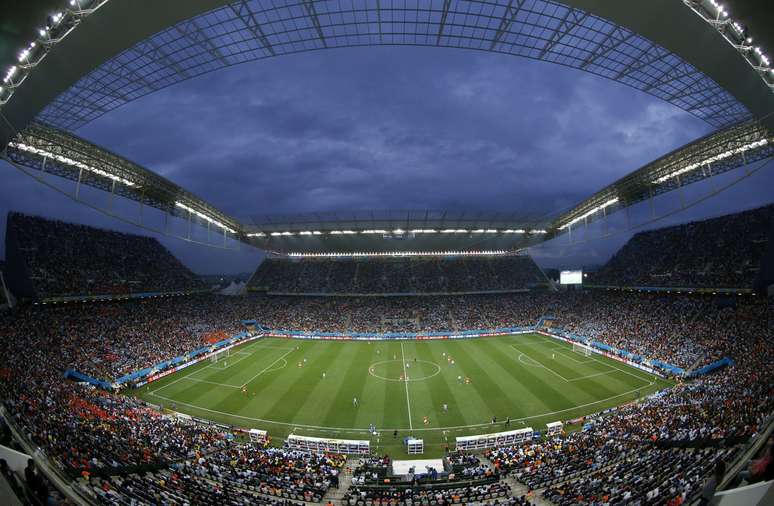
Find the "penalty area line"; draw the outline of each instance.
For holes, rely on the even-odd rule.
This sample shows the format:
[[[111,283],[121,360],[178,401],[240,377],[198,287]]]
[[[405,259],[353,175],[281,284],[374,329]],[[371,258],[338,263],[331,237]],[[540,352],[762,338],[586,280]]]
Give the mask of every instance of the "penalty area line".
[[[239,388],[243,388],[247,386],[251,382],[258,377],[269,370],[273,365],[283,359],[295,349],[291,349],[274,361],[258,373],[252,377]]]

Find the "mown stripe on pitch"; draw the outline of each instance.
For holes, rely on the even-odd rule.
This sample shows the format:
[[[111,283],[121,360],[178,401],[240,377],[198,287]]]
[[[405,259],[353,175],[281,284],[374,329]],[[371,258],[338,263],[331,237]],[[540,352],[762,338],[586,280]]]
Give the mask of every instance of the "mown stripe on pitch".
[[[344,376],[332,397],[332,401],[326,413],[319,413],[319,425],[341,427],[364,428],[368,427],[356,427],[356,421],[360,411],[377,412],[381,410],[381,406],[374,406],[371,399],[365,400],[362,394],[365,388],[373,345],[358,343],[352,343],[342,346],[353,350],[353,353],[341,353],[334,364],[337,370],[344,372]],[[353,407],[353,397],[358,397],[359,407]]]
[[[222,411],[234,412],[234,409],[227,409],[213,408],[213,400],[229,398],[231,394],[235,393],[242,395],[239,388],[222,387],[210,384],[187,380],[183,380],[175,385],[176,386],[185,383],[190,386],[172,395],[164,393],[165,396],[198,405]],[[266,361],[262,361],[260,366],[256,365],[257,358],[261,355],[257,354],[245,359],[235,366],[240,370],[251,367],[255,368],[256,372],[269,365],[271,361],[276,360],[283,354],[277,350],[272,350],[278,352],[270,355]],[[211,374],[202,375],[198,374],[192,376],[192,378],[209,380],[215,376]],[[208,372],[213,369],[202,369]],[[237,381],[232,376],[231,381]],[[185,375],[185,370],[180,372]],[[236,383],[229,383],[236,385]]]
[[[303,347],[301,350],[292,352],[285,357],[288,363],[288,367],[275,371],[266,372],[257,377],[251,378],[288,352],[274,349],[260,350],[253,355],[249,368],[251,373],[249,377],[239,376],[242,381],[250,380],[247,389],[247,394],[242,393],[241,389],[234,389],[228,392],[214,403],[212,401],[195,403],[214,410],[252,417],[261,418],[264,413],[258,411],[255,406],[264,406],[268,395],[264,393],[275,383],[282,384],[292,366],[304,352]]]
[[[567,406],[562,405],[557,408],[562,399],[551,395],[549,398],[559,401],[552,406],[546,405],[547,396],[536,390],[539,385],[545,384],[547,380],[554,380],[553,376],[546,379],[542,378],[534,371],[526,368],[530,367],[520,363],[513,355],[514,349],[510,346],[510,342],[503,340],[482,342],[481,347],[483,351],[496,367],[498,367],[507,378],[503,378],[504,383],[514,382],[518,389],[514,388],[515,395],[508,396],[515,403],[507,416],[512,416],[517,413],[521,416],[530,416],[537,412],[553,411]],[[551,393],[556,392],[552,388]]]
[[[579,389],[539,367],[530,367],[518,361],[519,352],[511,347],[512,352],[508,354],[494,347],[490,343],[486,343],[482,345],[484,352],[515,381],[522,386],[522,392],[529,392],[529,396],[537,399],[538,404],[536,408],[537,413],[548,411],[556,411],[569,408],[576,404],[567,394],[579,393]],[[529,416],[536,413],[529,413],[525,416]]]
[[[282,384],[284,388],[275,392],[271,396],[267,393],[261,405],[265,406],[264,412],[265,417],[289,423],[305,423],[320,425],[319,420],[304,420],[304,416],[298,417],[299,413],[303,410],[307,400],[313,395],[321,378],[321,372],[329,370],[337,355],[341,353],[341,347],[329,343],[315,343],[317,354],[307,353],[306,356],[311,358],[303,368],[297,368],[297,361],[291,364],[295,377],[295,381],[283,381]]]
[[[405,387],[403,383],[399,381],[387,381],[373,377],[371,377],[371,381],[376,381],[384,383],[383,408],[383,426],[388,427],[400,427],[405,428],[407,432],[409,428],[408,413],[405,397]],[[400,356],[400,342],[385,341],[385,343],[389,343],[386,348],[381,354],[379,360],[392,360],[394,356]],[[399,438],[406,434],[401,435],[399,430]]]
[[[477,413],[480,423],[484,423],[493,416],[503,417],[508,415],[506,408],[511,405],[510,397],[497,380],[492,378],[487,367],[483,363],[480,347],[471,340],[460,344],[463,353],[454,355],[456,364],[463,363],[463,375],[471,378],[471,384],[464,387],[472,387],[477,393],[488,409],[490,413]],[[505,404],[502,399],[509,399]]]
[[[435,363],[441,368],[441,372],[437,375],[424,381],[410,383],[410,388],[415,386],[420,387],[431,400],[432,408],[428,414],[430,418],[430,426],[445,426],[464,425],[468,423],[464,406],[458,402],[457,396],[449,384],[448,371],[443,369],[448,366],[444,361],[442,352],[450,353],[445,343],[439,343],[434,345],[418,343],[414,345],[416,353],[420,359]],[[444,414],[441,407],[444,403],[448,404],[449,412]],[[430,366],[433,370],[436,368]]]
[[[607,382],[594,379],[607,377],[604,376],[582,380],[578,379],[585,375],[577,372],[566,376],[560,372],[564,376],[568,379],[574,379],[578,381],[567,382],[565,387],[562,380],[557,380],[557,384],[565,391],[569,390],[585,395],[590,401],[611,397],[627,390],[619,388],[611,388],[610,381]],[[554,352],[549,348],[533,348],[529,351],[533,358],[548,368],[554,368],[560,360],[551,358],[551,356]],[[571,405],[583,404],[579,398],[575,397]]]

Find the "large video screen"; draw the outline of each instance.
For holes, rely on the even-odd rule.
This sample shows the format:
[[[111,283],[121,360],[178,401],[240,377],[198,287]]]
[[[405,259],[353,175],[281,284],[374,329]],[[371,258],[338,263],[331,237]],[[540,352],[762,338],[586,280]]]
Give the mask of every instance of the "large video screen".
[[[560,272],[560,284],[572,285],[573,284],[582,284],[583,274],[582,270],[566,270]]]

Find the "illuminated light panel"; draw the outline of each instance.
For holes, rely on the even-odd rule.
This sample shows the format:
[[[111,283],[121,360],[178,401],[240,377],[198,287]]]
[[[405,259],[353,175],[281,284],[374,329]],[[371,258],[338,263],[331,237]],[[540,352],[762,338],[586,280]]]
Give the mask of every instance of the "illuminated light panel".
[[[198,211],[183,203],[179,201],[175,203],[176,206],[189,212],[190,213],[195,215],[205,221],[219,227],[224,230],[230,233],[234,234],[237,232],[218,221],[210,217],[205,214]]]
[[[94,167],[92,167],[84,163],[62,155],[55,154],[43,149],[21,143],[11,142],[9,146],[26,152],[53,159],[64,164],[79,168],[131,187],[137,186],[136,183]]]
[[[615,197],[600,205],[593,208],[582,215],[575,218],[569,222],[559,227],[559,230],[562,230],[580,221],[581,221],[597,212],[606,208],[619,202],[619,198]],[[534,233],[545,233],[543,232],[533,232]]]
[[[743,153],[750,150],[765,146],[769,143],[769,139],[761,139],[761,140],[754,142],[748,144],[735,149],[726,151],[697,163],[692,164],[668,174],[660,177],[652,182],[655,184],[660,184],[670,179],[692,171],[702,166],[726,159],[732,156]]]
[[[440,231],[442,232],[440,233],[468,233],[468,230],[464,229],[445,229]]]

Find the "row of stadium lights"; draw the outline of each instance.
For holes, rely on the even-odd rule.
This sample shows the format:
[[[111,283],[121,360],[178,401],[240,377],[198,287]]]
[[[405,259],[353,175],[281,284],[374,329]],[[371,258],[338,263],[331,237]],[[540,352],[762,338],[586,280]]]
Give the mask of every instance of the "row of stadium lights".
[[[38,30],[39,38],[18,54],[18,65],[9,66],[0,89],[0,106],[8,102],[14,91],[26,78],[31,70],[43,60],[51,47],[65,38],[77,25],[81,20],[105,4],[109,0],[69,0],[69,8],[50,16],[46,25]],[[766,84],[774,91],[774,85],[767,79],[767,75],[774,80],[774,68],[770,68],[770,60],[760,47],[751,46],[753,39],[747,33],[746,28],[730,18],[726,7],[714,0],[699,0],[698,4],[703,5],[707,12],[714,10],[714,19],[706,16],[697,6],[696,0],[682,0],[687,5],[725,37],[761,76]],[[728,26],[732,29],[727,31],[723,29]],[[730,39],[729,35],[733,35],[735,40]],[[708,9],[706,5],[711,5],[712,9]]]
[[[287,254],[288,257],[305,258],[353,257],[400,257],[431,256],[488,256],[511,255],[515,254],[515,251],[501,250],[483,250],[479,251],[432,251],[378,252],[337,252],[315,253],[306,253],[292,252]]]
[[[520,229],[445,229],[438,230],[434,229],[413,229],[409,230],[397,229],[392,230],[378,229],[367,229],[362,231],[348,230],[335,230],[322,232],[318,230],[293,232],[289,231],[268,233],[262,232],[248,233],[246,237],[260,237],[301,236],[316,236],[331,235],[335,236],[344,235],[391,235],[420,234],[526,234],[548,234],[547,230],[541,229],[534,229],[530,230]]]
[[[33,146],[18,142],[10,142],[8,146],[17,149],[43,157],[52,159],[63,164],[78,168],[123,184],[130,187],[137,186],[136,183],[84,163],[80,161]]]
[[[206,222],[216,226],[229,233],[236,234],[235,230],[201,212],[196,210],[180,201],[175,202],[175,206],[186,211],[190,214],[194,215],[198,217]]]
[[[704,166],[709,166],[714,163],[727,159],[735,155],[740,155],[748,151],[767,146],[769,143],[774,142],[774,139],[770,140],[765,138],[718,154],[696,163],[691,164],[659,177],[651,182],[654,184],[661,184],[673,178],[675,178]],[[564,230],[579,222],[584,220],[600,211],[618,203],[620,199],[616,197],[609,200],[591,209],[585,213],[560,226],[558,230]]]
[[[8,146],[13,148],[46,158],[51,159],[63,164],[95,174],[125,185],[129,187],[136,187],[137,184],[129,180],[76,160],[60,154],[53,153],[44,149],[18,142],[10,142]],[[230,233],[235,234],[236,231],[219,221],[179,201],[175,201],[175,206],[188,212],[189,214],[194,215],[201,219]]]
[[[52,47],[63,40],[82,20],[105,4],[109,0],[68,0],[69,8],[49,16],[44,27],[38,29],[38,38],[30,43],[17,56],[18,63],[9,67],[3,79],[3,83],[0,87],[0,107],[8,102],[16,89],[25,81],[31,71],[43,61]]]
[[[767,79],[767,73],[770,79],[774,80],[774,70],[771,66],[770,60],[760,47],[752,46],[753,38],[748,34],[748,30],[738,22],[731,19],[725,6],[714,0],[706,0],[697,2],[693,0],[683,0],[687,5],[712,26],[736,49],[759,74],[766,84],[774,91],[774,83]],[[714,17],[708,17],[700,10],[695,7],[697,3],[702,5],[710,14],[714,14]],[[727,26],[731,29],[726,30]]]

